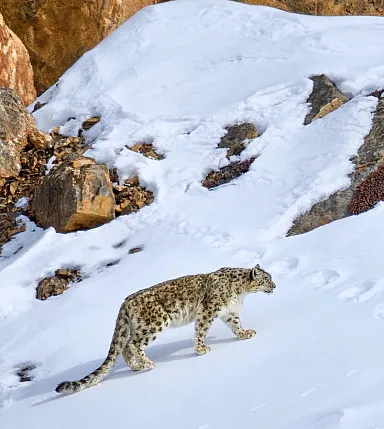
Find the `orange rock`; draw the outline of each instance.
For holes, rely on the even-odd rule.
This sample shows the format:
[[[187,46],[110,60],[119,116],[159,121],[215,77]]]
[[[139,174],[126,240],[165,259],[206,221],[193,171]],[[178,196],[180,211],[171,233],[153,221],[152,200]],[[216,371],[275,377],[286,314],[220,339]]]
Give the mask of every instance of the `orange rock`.
[[[36,93],[33,80],[33,70],[30,62],[30,58],[27,50],[20,39],[8,28],[4,21],[2,14],[0,12],[0,86],[12,89],[20,96],[25,105],[29,105],[36,97]]]
[[[35,86],[39,94],[48,88],[82,55],[95,46],[116,28],[144,6],[150,5],[158,2],[157,0],[131,0],[127,1],[115,0],[89,0],[85,1],[73,0],[60,1],[56,0],[33,1],[17,0],[1,0],[1,10],[8,25],[21,39],[29,51],[35,75]]]
[[[20,162],[20,152],[25,147],[28,142],[42,144],[49,145],[50,136],[38,130],[31,114],[26,109],[22,103],[20,98],[10,89],[0,87],[0,128],[1,132],[0,147],[0,179],[5,178],[18,176],[21,167]]]
[[[87,229],[99,226],[115,218],[115,201],[107,165],[98,165],[90,158],[80,157],[74,160],[64,163],[51,171],[48,175],[44,177],[41,184],[37,186],[33,201],[32,210],[39,225],[45,228],[52,226],[59,232],[68,232],[80,229]]]

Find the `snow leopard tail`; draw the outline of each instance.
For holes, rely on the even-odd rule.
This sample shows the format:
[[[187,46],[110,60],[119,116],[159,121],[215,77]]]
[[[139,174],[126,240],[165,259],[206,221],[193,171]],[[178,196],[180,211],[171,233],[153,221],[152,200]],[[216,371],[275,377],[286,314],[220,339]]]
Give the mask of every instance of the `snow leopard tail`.
[[[77,381],[65,381],[59,384],[56,388],[56,392],[60,393],[69,394],[75,393],[100,383],[108,374],[112,368],[126,343],[130,330],[130,321],[127,314],[126,309],[123,304],[120,309],[116,322],[116,324],[113,336],[108,354],[101,366],[85,377]]]

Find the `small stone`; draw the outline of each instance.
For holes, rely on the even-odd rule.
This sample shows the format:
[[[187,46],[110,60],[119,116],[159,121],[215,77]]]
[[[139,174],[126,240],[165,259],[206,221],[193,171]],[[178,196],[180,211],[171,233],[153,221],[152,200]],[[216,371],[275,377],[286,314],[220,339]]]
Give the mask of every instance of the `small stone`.
[[[142,246],[139,246],[131,248],[128,252],[129,254],[133,254],[138,253],[142,251],[144,247]]]
[[[82,129],[86,131],[93,127],[95,125],[99,122],[100,122],[101,118],[101,117],[96,116],[88,119],[82,123]]]

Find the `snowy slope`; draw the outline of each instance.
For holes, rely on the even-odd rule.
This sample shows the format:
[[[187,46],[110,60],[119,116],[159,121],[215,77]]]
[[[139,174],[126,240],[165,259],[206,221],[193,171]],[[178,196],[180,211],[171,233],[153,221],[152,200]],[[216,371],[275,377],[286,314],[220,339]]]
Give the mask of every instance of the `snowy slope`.
[[[60,123],[62,132],[76,134],[81,122],[94,114],[102,115],[102,121],[85,134],[94,147],[88,154],[119,169],[121,178],[138,172],[142,184],[155,192],[155,203],[135,214],[125,216],[94,230],[63,235],[51,229],[44,231],[27,221],[27,231],[5,246],[0,264],[0,429],[30,429],[107,428],[117,425],[140,428],[175,429],[384,429],[384,280],[382,257],[384,203],[368,213],[333,223],[302,236],[284,238],[294,218],[317,201],[348,185],[349,161],[369,131],[377,99],[364,95],[384,85],[384,19],[365,17],[322,18],[294,15],[267,8],[220,0],[178,0],[142,10],[89,53],[85,54],[40,100],[50,102],[34,114],[39,126],[47,130]],[[53,392],[58,382],[82,377],[99,365],[107,352],[119,306],[127,294],[167,279],[191,273],[212,271],[222,266],[252,267],[257,263],[271,272],[278,287],[272,297],[260,294],[247,297],[242,315],[244,328],[255,328],[259,335],[248,341],[237,341],[225,325],[215,321],[207,341],[213,352],[198,358],[192,350],[193,325],[165,332],[147,351],[158,366],[152,372],[132,373],[120,359],[114,372],[100,385],[66,398]],[[252,121],[263,134],[249,144],[241,159],[259,155],[248,173],[229,184],[210,192],[199,184],[208,171],[226,165],[225,150],[215,149],[226,124]],[[327,72],[353,99],[328,116],[304,127],[303,120],[309,108],[305,103],[312,88],[310,74]],[[41,302],[34,298],[37,281],[64,266],[80,267],[88,278],[58,297]],[[153,141],[157,150],[165,154],[164,161],[151,160],[125,149],[141,139]],[[37,363],[34,382],[18,384],[17,367],[26,362]],[[130,256],[128,249],[143,244],[143,251]]]

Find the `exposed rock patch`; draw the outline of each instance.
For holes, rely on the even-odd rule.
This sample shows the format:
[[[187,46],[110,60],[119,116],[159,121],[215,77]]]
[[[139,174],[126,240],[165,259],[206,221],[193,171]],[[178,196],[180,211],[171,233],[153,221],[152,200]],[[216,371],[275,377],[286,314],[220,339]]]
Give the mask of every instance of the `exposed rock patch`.
[[[239,155],[245,148],[245,141],[248,140],[253,139],[259,136],[258,132],[256,128],[253,124],[249,123],[244,123],[237,125],[227,126],[226,129],[227,132],[225,136],[221,138],[218,148],[227,148],[227,159],[233,155]]]
[[[2,252],[2,245],[10,241],[14,235],[25,230],[25,225],[17,222],[15,214],[7,212],[0,213],[0,256]]]
[[[19,97],[10,89],[0,87],[0,181],[4,181],[4,179],[18,176],[21,168],[20,161],[20,154],[23,149],[28,143],[39,145],[44,144],[41,142],[52,140],[49,135],[40,131],[36,127],[35,122],[31,114],[25,108]]]
[[[18,176],[4,179],[2,185],[0,182],[0,211],[15,212],[21,213],[31,217],[30,205],[23,207],[17,207],[16,202],[22,198],[27,198],[30,203],[33,199],[34,191],[41,178],[45,176],[48,171],[49,164],[60,165],[67,156],[73,153],[82,155],[87,148],[83,139],[76,137],[66,137],[55,133],[51,134],[52,140],[47,144],[48,148],[37,148],[29,141],[20,154],[20,172]]]
[[[350,176],[351,180],[351,184],[347,189],[338,191],[325,200],[317,203],[306,213],[300,216],[294,220],[293,225],[288,232],[287,236],[295,235],[307,232],[336,220],[341,219],[354,214],[358,214],[368,210],[384,198],[384,98],[381,98],[383,91],[377,91],[372,95],[379,98],[379,100],[374,116],[372,129],[365,139],[363,145],[359,148],[357,156],[352,159],[355,166],[354,172]]]
[[[87,229],[99,226],[115,218],[115,201],[107,165],[97,165],[91,157],[70,157],[62,164],[51,171],[49,175],[45,176],[35,190],[32,208],[33,213],[39,226],[46,228],[52,226],[59,232],[68,232],[83,229]]]
[[[50,277],[45,278],[40,281],[36,289],[36,298],[40,300],[45,300],[52,296],[57,296],[61,294],[68,289],[71,283],[75,283],[81,281],[81,275],[80,270],[76,269],[60,269],[56,270],[55,275]]]
[[[212,189],[221,185],[231,182],[232,180],[249,171],[250,166],[255,159],[254,157],[247,160],[241,162],[237,161],[232,163],[216,172],[210,172],[202,183],[203,186],[209,189]]]
[[[138,143],[131,147],[128,147],[129,150],[139,153],[147,157],[148,158],[158,160],[164,159],[164,155],[157,153],[151,143]]]
[[[12,89],[19,95],[25,105],[32,103],[36,96],[36,92],[34,86],[33,71],[28,51],[19,38],[7,26],[0,11],[0,86]]]
[[[309,124],[314,120],[321,118],[340,107],[343,104],[349,100],[331,81],[328,77],[323,74],[321,75],[315,75],[310,78],[314,82],[313,86],[313,90],[307,102],[311,104],[311,110],[307,115],[304,121],[305,126]]]
[[[154,201],[154,197],[153,193],[140,186],[138,175],[128,179],[122,185],[116,184],[114,185],[113,189],[115,196],[116,203],[115,210],[116,216],[125,215],[136,212],[145,206],[150,204]],[[117,172],[113,170],[112,174],[114,179],[116,179]],[[118,180],[114,181],[118,183]]]
[[[140,252],[144,249],[143,246],[136,246],[138,247],[134,247],[130,249],[128,253],[131,254],[139,253]]]
[[[17,369],[16,374],[19,378],[20,383],[21,382],[27,382],[31,381],[35,378],[34,377],[32,373],[37,367],[37,365],[33,363],[24,363],[19,365],[21,366]]]

